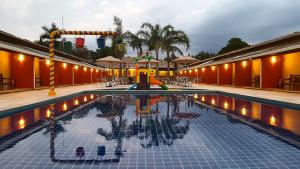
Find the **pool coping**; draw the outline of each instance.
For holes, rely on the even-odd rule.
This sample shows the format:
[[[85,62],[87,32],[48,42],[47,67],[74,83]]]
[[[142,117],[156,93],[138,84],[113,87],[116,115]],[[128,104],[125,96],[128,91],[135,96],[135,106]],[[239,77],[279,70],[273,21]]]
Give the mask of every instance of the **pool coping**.
[[[300,111],[300,104],[275,100],[264,98],[244,95],[227,92],[215,90],[196,89],[192,89],[170,90],[135,90],[113,89],[99,89],[97,90],[89,90],[78,92],[71,94],[63,96],[48,99],[43,101],[30,104],[23,106],[8,109],[0,111],[0,118],[1,118],[21,112],[38,107],[39,106],[44,106],[44,105],[53,103],[77,96],[87,94],[122,94],[120,95],[126,94],[139,95],[158,94],[162,95],[177,94],[204,94],[215,95],[217,94],[235,98],[247,100],[257,102],[264,104],[268,104],[276,106]]]

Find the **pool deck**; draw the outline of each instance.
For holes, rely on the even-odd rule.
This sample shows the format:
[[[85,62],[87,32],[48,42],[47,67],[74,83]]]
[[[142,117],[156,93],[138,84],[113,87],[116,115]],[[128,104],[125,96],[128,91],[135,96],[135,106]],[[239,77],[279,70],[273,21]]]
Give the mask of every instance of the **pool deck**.
[[[102,85],[90,84],[88,85],[72,86],[56,88],[57,96],[53,97],[50,97],[46,94],[48,93],[48,89],[33,90],[20,92],[14,92],[10,93],[0,94],[0,111],[2,111],[27,105],[29,104],[36,103],[57,97],[60,97],[84,91],[107,89],[128,88],[129,86],[118,86],[111,88],[107,88]],[[243,95],[268,99],[292,103],[296,104],[300,104],[300,93],[292,93],[276,91],[261,90],[253,89],[239,88],[220,86],[207,85],[203,85],[195,84],[194,86],[189,88],[184,89],[202,89],[219,91]],[[182,87],[174,86],[168,86],[171,88],[179,89]]]

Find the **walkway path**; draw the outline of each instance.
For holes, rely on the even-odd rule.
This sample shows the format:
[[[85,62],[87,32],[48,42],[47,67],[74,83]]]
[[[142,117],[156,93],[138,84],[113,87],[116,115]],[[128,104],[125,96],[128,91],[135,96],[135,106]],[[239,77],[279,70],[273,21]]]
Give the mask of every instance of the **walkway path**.
[[[296,104],[300,104],[300,94],[274,91],[270,91],[250,89],[241,88],[227,87],[222,86],[202,85],[197,84],[191,89],[200,89],[215,90],[244,95],[264,98],[281,101],[294,103]],[[46,94],[48,93],[48,89],[43,89],[39,90],[34,90],[21,92],[17,92],[5,94],[0,94],[0,111],[18,107],[47,100],[54,97],[50,97]],[[83,91],[102,89],[105,87],[93,84],[89,85],[72,86],[56,88],[57,97],[64,96]],[[175,86],[168,86],[171,88],[180,88]],[[120,86],[121,88],[125,88],[125,86]],[[117,88],[119,87],[114,87]]]

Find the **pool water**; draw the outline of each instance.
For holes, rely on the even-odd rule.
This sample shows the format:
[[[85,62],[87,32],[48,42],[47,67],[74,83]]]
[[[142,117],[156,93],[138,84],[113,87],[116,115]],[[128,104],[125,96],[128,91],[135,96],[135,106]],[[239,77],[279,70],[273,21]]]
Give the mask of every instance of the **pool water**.
[[[225,114],[219,113],[219,109],[226,110],[228,114],[232,114],[275,131],[280,131],[284,136],[288,136],[297,141],[299,133],[299,111],[218,95],[115,95],[98,95],[94,94],[75,97],[55,104],[55,119],[49,115],[49,105],[43,106],[0,119],[0,164],[1,168],[119,168],[237,168],[300,168],[300,149],[295,145],[289,144],[272,135],[245,124]]]

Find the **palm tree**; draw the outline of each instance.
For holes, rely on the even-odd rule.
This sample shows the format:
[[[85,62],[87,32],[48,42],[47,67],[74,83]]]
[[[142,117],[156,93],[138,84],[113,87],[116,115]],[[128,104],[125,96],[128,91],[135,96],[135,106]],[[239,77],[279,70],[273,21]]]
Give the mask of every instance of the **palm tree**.
[[[146,22],[144,23],[143,23],[141,27],[143,29],[138,32],[139,37],[140,36],[143,37],[149,50],[154,50],[156,55],[156,60],[158,60],[159,52],[160,48],[161,49],[165,32],[169,30],[169,29],[173,29],[173,26],[169,25],[167,25],[163,27],[160,26],[162,25],[157,24],[153,25],[150,23]],[[158,76],[158,66],[156,69],[156,76]]]
[[[187,35],[183,31],[179,30],[174,30],[173,28],[169,28],[164,32],[162,40],[162,51],[166,52],[167,56],[167,60],[168,78],[168,82],[170,79],[170,54],[173,53],[173,54],[177,52],[182,55],[183,55],[183,53],[179,47],[178,46],[178,45],[182,45],[186,47],[186,51],[190,46],[190,41]]]
[[[132,47],[133,50],[137,50],[137,56],[140,57],[142,56],[143,52],[143,48],[142,48],[145,42],[144,39],[140,38],[138,34],[139,33],[134,34],[129,31],[128,31],[125,33],[129,40],[128,39],[128,44],[131,48]]]
[[[49,27],[44,25],[44,26],[41,27],[43,30],[44,31],[40,36],[39,44],[43,45],[48,47],[49,46],[50,34],[51,32],[59,29],[55,23],[52,23],[50,29]],[[54,38],[54,40],[61,38],[61,35],[55,35]]]

